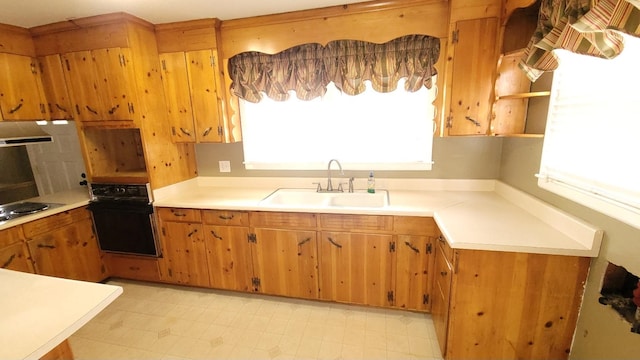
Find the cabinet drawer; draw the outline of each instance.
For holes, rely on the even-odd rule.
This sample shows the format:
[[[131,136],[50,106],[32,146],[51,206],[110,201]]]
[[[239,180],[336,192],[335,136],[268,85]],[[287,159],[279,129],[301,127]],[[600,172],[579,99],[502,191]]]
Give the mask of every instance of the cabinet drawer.
[[[360,230],[369,231],[389,231],[393,230],[393,216],[363,215],[326,214],[320,214],[319,224],[321,229],[343,230],[356,231]]]
[[[201,211],[198,209],[169,208],[168,208],[157,208],[157,212],[160,219],[164,221],[192,222],[201,222]]]
[[[27,223],[23,224],[24,233],[27,238],[31,238],[37,235],[57,229],[67,225],[75,223],[90,217],[90,212],[85,208],[77,208],[53,215]]]
[[[160,281],[160,276],[158,264],[158,260],[154,258],[132,257],[109,254],[105,258],[105,260],[111,276],[128,279],[152,281]]]
[[[454,256],[453,250],[450,246],[446,239],[445,240],[444,236],[440,235],[438,238],[438,246],[449,263],[453,263],[453,254]]]
[[[203,210],[202,213],[203,222],[206,224],[217,225],[240,226],[248,226],[249,222],[249,216],[247,212],[236,211],[214,210]]]
[[[286,228],[290,228],[299,229],[303,228],[310,229],[315,229],[317,222],[315,214],[307,213],[270,212],[250,212],[250,223],[252,227],[263,227]]]
[[[25,239],[21,226],[15,226],[4,230],[0,230],[0,248],[4,247],[17,242],[24,241]]]
[[[433,218],[427,217],[401,216],[394,216],[394,233],[398,234],[407,235],[421,235],[436,236],[438,230],[435,222]]]

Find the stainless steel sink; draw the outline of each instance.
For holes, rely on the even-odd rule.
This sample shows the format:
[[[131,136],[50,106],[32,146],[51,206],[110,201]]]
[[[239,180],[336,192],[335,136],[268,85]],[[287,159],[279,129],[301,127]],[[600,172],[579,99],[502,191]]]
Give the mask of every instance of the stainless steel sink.
[[[283,188],[275,191],[260,202],[261,205],[269,206],[282,207],[316,208],[329,207],[352,208],[383,208],[389,205],[389,196],[387,190],[378,190],[374,193],[369,193],[364,190],[357,190],[352,193],[346,192],[318,192],[314,189],[297,189]]]

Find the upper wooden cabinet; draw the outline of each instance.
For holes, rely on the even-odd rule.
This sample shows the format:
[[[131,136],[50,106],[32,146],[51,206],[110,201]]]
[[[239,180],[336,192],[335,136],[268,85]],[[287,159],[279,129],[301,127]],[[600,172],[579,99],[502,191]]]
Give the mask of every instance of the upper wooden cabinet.
[[[70,85],[70,89],[73,106],[78,120],[83,121],[132,120],[135,107],[131,86],[134,78],[131,73],[132,67],[130,49],[122,48],[109,48],[89,51],[82,51],[62,54],[63,67],[67,81]]]
[[[452,75],[449,110],[445,125],[445,135],[484,135],[488,132],[491,116],[491,110],[495,68],[497,57],[497,50],[496,46],[498,30],[498,18],[491,18],[465,20],[456,22],[450,43],[453,55],[451,59]]]
[[[216,49],[201,50],[182,52],[164,53],[160,55],[165,93],[168,109],[173,142],[223,142],[223,125],[220,111],[222,107],[218,89],[218,78],[217,71],[218,58]]]
[[[3,120],[31,120],[46,119],[47,115],[45,105],[44,96],[41,90],[41,86],[37,63],[36,59],[32,57],[5,53],[0,53],[0,109]]]
[[[231,128],[226,124],[225,103],[225,93],[222,86],[223,71],[220,67],[218,46],[220,21],[216,19],[199,20],[156,25],[156,35],[162,69],[163,81],[173,142],[192,142],[212,142],[216,143],[237,141],[240,139],[231,139],[230,132]]]
[[[54,54],[55,55],[41,56],[37,59],[39,66],[40,73],[47,105],[47,110],[49,114],[49,118],[53,120],[62,119],[73,119],[73,114],[69,95],[65,81],[60,55]]]

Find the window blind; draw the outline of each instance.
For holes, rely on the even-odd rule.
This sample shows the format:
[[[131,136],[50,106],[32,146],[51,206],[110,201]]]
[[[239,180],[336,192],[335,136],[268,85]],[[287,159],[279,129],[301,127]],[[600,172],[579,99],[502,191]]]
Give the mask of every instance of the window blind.
[[[637,62],[640,57],[640,39],[625,36],[625,49],[616,59],[608,60],[575,54],[564,50],[556,50],[560,64],[554,75],[538,183],[541,187],[557,193],[640,229],[640,101],[637,90],[640,79]]]

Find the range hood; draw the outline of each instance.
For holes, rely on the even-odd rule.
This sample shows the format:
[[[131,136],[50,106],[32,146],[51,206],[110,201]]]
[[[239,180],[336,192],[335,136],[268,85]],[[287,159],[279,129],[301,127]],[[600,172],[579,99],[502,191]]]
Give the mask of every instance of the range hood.
[[[16,146],[23,145],[51,142],[53,141],[52,136],[47,133],[34,121],[0,121],[0,147]]]

